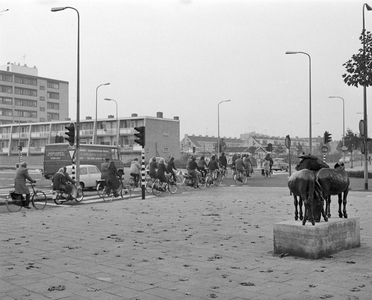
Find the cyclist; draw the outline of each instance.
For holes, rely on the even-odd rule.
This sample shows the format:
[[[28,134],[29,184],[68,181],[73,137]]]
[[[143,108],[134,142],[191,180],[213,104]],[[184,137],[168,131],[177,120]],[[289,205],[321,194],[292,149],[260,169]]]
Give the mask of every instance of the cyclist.
[[[204,156],[201,156],[198,162],[197,163],[198,168],[201,173],[203,177],[205,177],[207,173],[206,166],[207,168],[207,164],[205,160]]]
[[[174,159],[174,157],[171,157],[166,169],[167,169],[167,172],[171,174],[173,178],[175,183],[177,182],[177,179],[174,171],[172,170],[177,170],[175,166]]]
[[[242,181],[242,176],[245,170],[245,167],[242,159],[240,155],[238,155],[236,161],[235,159],[235,164],[237,176],[239,181]]]
[[[225,169],[226,171],[227,167],[227,159],[225,155],[225,153],[222,153],[220,157],[219,156],[219,161],[221,168]]]
[[[140,163],[138,162],[138,158],[134,158],[134,159],[131,163],[130,170],[130,174],[133,178],[134,179],[135,187],[138,187],[138,183],[140,175],[141,167]]]
[[[53,184],[53,190],[60,190],[64,191],[64,193],[68,195],[66,200],[72,200],[73,198],[72,194],[74,190],[74,184],[77,182],[71,178],[66,171],[66,167],[64,166],[59,169],[54,175],[52,180]],[[70,182],[73,184],[68,184],[66,183]]]
[[[211,158],[211,160],[208,165],[208,166],[212,179],[214,179],[213,173],[214,175],[214,173],[219,171],[219,168],[218,163],[214,155]]]
[[[269,152],[264,159],[269,161],[269,172],[271,176],[272,173],[273,159],[271,157]]]
[[[195,189],[198,188],[198,184],[196,172],[195,170],[199,170],[198,166],[196,162],[196,158],[193,156],[192,156],[188,163],[188,167],[187,167],[189,175],[191,175],[193,184]]]
[[[36,181],[31,178],[28,173],[27,164],[26,162],[22,162],[17,170],[16,175],[14,181],[14,185],[15,189],[14,194],[19,195],[25,194],[26,196],[25,201],[22,197],[22,206],[28,209],[30,209],[29,205],[30,199],[30,192],[27,186],[26,185],[26,179],[30,181],[31,182],[35,183]]]
[[[251,163],[248,153],[247,155],[244,155],[244,159],[243,160],[244,166],[246,170],[246,173],[247,177],[250,177],[250,173]]]
[[[169,173],[166,168],[164,159],[162,157],[159,161],[156,178],[159,179],[161,186],[163,186],[163,183],[167,182],[167,178],[165,177],[165,173]]]
[[[156,179],[157,174],[156,172],[156,168],[157,170],[158,166],[156,162],[156,157],[154,157],[150,160],[149,167],[149,174],[151,178]]]

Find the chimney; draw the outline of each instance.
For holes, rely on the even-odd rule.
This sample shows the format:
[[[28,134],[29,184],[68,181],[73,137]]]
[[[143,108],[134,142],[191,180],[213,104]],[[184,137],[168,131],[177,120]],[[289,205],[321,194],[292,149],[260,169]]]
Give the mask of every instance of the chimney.
[[[136,117],[139,116],[135,113],[132,113],[131,116],[132,117]]]
[[[86,116],[86,120],[92,120],[92,117],[90,116]]]
[[[157,118],[163,118],[163,112],[157,112]]]
[[[179,116],[174,116],[174,120],[179,120]]]
[[[109,120],[110,119],[114,118],[114,115],[108,115]]]

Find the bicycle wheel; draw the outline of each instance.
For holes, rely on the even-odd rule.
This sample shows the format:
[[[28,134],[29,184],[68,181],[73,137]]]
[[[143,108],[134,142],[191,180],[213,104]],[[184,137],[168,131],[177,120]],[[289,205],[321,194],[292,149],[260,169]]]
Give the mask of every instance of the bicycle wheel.
[[[206,178],[201,176],[201,177],[198,178],[198,185],[199,189],[200,189],[202,190],[206,188]]]
[[[221,185],[222,181],[221,179],[221,175],[219,174],[216,176],[215,177],[213,181],[214,185],[217,186]]]
[[[80,187],[82,186],[78,186],[77,189],[77,193],[76,200],[77,202],[81,202],[84,198],[84,193],[82,188]]]
[[[192,190],[191,189],[192,187],[191,182],[192,182],[190,178],[184,178],[184,181],[183,186],[186,191]]]
[[[176,183],[178,187],[182,186],[183,182],[183,180],[182,176],[178,175],[176,175]]]
[[[158,179],[156,179],[152,187],[152,192],[155,196],[159,197],[162,193],[163,192],[159,190],[160,186],[160,183]]]
[[[31,200],[33,207],[38,210],[43,210],[45,207],[47,203],[47,198],[44,192],[38,190],[38,191],[34,192],[36,193],[32,195]]]
[[[245,173],[242,177],[242,181],[244,184],[247,183],[248,179],[247,175]]]
[[[233,180],[234,178],[235,185],[240,185],[242,183],[239,179],[237,175],[238,174],[234,174]]]
[[[172,180],[170,180],[167,184],[168,191],[172,194],[175,194],[176,193],[178,188],[176,182],[175,182]]]
[[[132,191],[131,187],[128,185],[125,186],[120,188],[120,194],[119,192],[120,196],[124,199],[125,198],[129,199],[130,197],[131,199]]]
[[[66,200],[62,199],[62,194],[61,192],[53,191],[54,198],[54,202],[58,205],[62,204],[62,203]]]
[[[206,175],[205,179],[206,187],[210,187],[213,181],[211,176],[209,174],[207,175]]]
[[[100,181],[97,185],[96,189],[97,191],[98,196],[101,198],[103,198],[103,194],[105,189],[105,183],[101,182]]]
[[[128,180],[128,184],[130,187],[132,191],[133,189],[133,192],[136,186],[135,185],[134,178],[132,177],[131,176]]]
[[[15,212],[19,211],[22,207],[23,203],[22,200],[13,199],[11,195],[11,193],[9,193],[6,198],[6,205],[9,212]]]

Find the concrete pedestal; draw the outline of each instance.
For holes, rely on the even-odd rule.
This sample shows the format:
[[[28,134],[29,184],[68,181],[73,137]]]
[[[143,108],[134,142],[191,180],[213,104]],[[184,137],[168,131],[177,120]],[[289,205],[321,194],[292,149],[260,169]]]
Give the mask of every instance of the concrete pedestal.
[[[322,221],[314,226],[307,222],[306,225],[302,225],[302,221],[287,221],[274,224],[274,254],[287,254],[302,257],[314,259],[326,256],[344,250],[360,246],[360,222],[359,218],[340,219],[331,219],[327,222]]]

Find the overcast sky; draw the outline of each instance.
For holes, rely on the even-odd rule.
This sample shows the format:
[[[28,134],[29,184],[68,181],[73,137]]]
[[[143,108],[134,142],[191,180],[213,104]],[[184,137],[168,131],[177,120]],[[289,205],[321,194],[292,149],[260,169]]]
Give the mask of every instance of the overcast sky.
[[[118,100],[119,116],[128,117],[134,112],[141,116],[154,116],[160,110],[166,118],[180,117],[182,134],[218,135],[218,103],[229,98],[231,102],[220,104],[220,136],[238,137],[243,133],[253,131],[276,136],[309,137],[309,58],[304,54],[286,55],[285,51],[304,51],[312,57],[312,124],[313,136],[322,136],[326,130],[332,134],[333,140],[342,138],[342,99],[329,99],[329,95],[345,98],[345,126],[358,133],[358,123],[363,117],[363,89],[346,86],[342,78],[345,69],[342,65],[361,47],[359,39],[362,29],[362,9],[364,1],[352,0],[270,0],[89,0],[1,0],[0,11],[10,9],[0,14],[0,65],[12,62],[38,67],[39,76],[68,81],[70,85],[70,117],[76,120],[76,89],[77,13],[70,9],[51,13],[51,7],[72,6],[80,12],[81,98],[81,119],[90,116],[95,117],[96,87],[109,81],[111,86],[101,86],[98,91],[98,118],[104,118],[111,114],[115,115],[115,103],[104,101],[104,97]],[[372,31],[372,12],[365,11],[366,29]],[[372,103],[368,101],[368,113],[372,112]],[[368,100],[372,98],[372,90],[368,88]],[[372,114],[368,125],[372,129]]]

